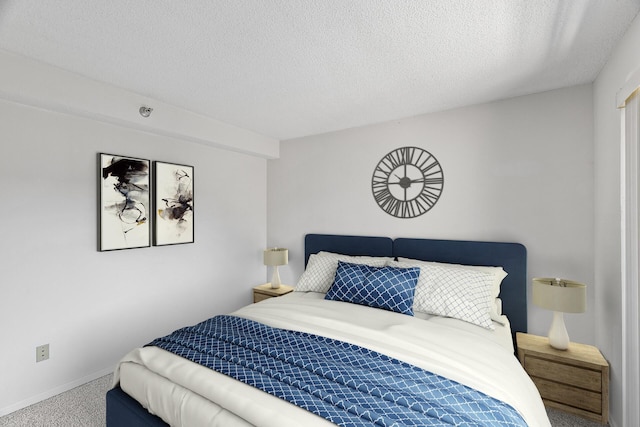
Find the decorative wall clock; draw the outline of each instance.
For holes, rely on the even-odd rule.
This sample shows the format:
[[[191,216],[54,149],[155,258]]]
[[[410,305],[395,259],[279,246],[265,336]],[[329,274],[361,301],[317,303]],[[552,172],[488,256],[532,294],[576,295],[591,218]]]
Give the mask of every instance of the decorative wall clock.
[[[443,190],[444,178],[442,167],[436,158],[429,152],[417,147],[403,147],[392,151],[383,157],[375,168],[372,179],[372,190],[375,201],[386,213],[399,218],[412,218],[417,217],[427,212],[436,204]]]

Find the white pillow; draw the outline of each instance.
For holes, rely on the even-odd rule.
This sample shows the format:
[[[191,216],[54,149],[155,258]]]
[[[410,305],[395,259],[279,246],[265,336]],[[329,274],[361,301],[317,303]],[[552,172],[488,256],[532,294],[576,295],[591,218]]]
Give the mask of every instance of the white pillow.
[[[418,265],[413,262],[391,262],[387,265],[398,267],[419,266],[420,272],[415,293],[413,311],[421,312],[459,319],[491,330],[495,329],[490,314],[492,288],[495,275],[491,273],[433,263]]]
[[[492,274],[494,279],[490,299],[490,316],[492,320],[504,325],[505,323],[504,319],[502,316],[502,305],[498,297],[500,293],[500,287],[503,280],[508,274],[502,267],[484,266],[475,266],[456,264],[451,264],[417,260],[406,258],[398,257],[398,262],[409,263],[413,266],[430,265],[443,266],[451,268],[460,268],[470,270],[479,271]]]
[[[502,301],[500,298],[496,298],[494,301],[494,306],[496,307],[492,307],[492,311],[495,308],[497,315],[502,316]],[[493,318],[493,314],[491,314],[492,316],[492,320],[494,320]],[[493,313],[493,312],[494,311],[490,312]]]
[[[383,267],[393,258],[383,257],[351,256],[326,252],[323,251],[316,254],[312,254],[309,258],[306,269],[301,276],[296,286],[296,291],[311,291],[315,292],[326,293],[333,283],[338,264],[338,260],[354,264],[363,264],[375,267]]]

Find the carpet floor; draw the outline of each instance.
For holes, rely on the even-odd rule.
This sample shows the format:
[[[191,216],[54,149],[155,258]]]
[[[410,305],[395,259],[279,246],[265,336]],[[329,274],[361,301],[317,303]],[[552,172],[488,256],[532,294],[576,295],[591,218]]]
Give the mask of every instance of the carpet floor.
[[[66,392],[12,413],[0,418],[0,427],[105,427],[105,394],[111,388],[112,375],[107,375]],[[551,409],[547,409],[551,423],[553,427],[601,427],[600,424]]]

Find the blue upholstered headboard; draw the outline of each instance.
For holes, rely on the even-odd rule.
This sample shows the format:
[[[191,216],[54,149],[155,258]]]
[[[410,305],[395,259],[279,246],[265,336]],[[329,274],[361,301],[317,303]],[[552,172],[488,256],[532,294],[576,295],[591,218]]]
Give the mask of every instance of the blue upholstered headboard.
[[[351,236],[341,235],[309,234],[305,236],[305,267],[307,263],[310,255],[323,251],[347,255],[362,256],[370,256],[391,257],[393,252],[393,240],[389,238],[385,237]]]
[[[399,238],[394,240],[386,237],[352,236],[315,234],[307,234],[305,238],[305,266],[310,254],[325,251],[350,255],[359,255],[401,257],[430,261],[459,264],[489,266],[502,266],[508,275],[502,282],[500,297],[503,302],[503,313],[509,318],[515,343],[515,332],[527,332],[527,300],[526,296],[527,272],[527,255],[524,245],[513,243],[465,241]]]

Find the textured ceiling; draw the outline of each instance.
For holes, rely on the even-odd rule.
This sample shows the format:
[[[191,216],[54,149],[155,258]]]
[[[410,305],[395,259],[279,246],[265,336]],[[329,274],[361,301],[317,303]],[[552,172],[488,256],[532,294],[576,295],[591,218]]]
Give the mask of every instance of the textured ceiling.
[[[640,0],[251,0],[134,0],[56,0],[0,0],[0,48],[105,82],[265,135],[285,139],[337,130],[584,83],[592,82],[639,10]]]

